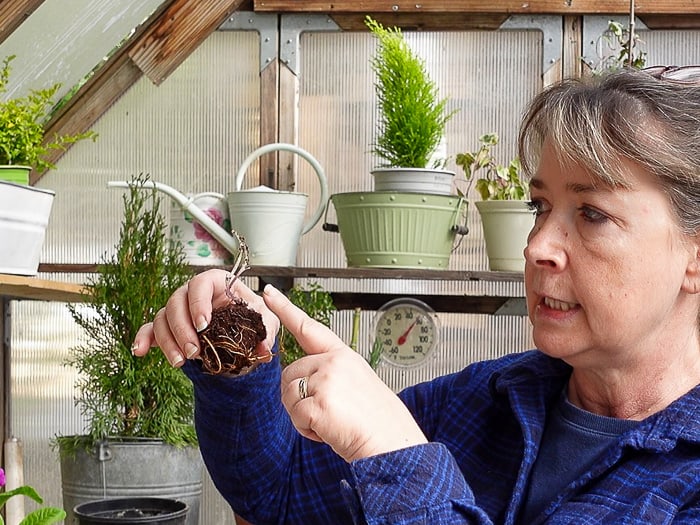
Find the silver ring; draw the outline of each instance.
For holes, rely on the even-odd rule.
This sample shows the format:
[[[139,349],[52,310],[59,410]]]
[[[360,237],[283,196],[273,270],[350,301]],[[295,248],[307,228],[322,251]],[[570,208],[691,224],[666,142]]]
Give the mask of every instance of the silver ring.
[[[298,389],[299,391],[299,396],[301,400],[302,400],[308,397],[308,388],[307,390],[308,377],[304,376],[299,381]]]

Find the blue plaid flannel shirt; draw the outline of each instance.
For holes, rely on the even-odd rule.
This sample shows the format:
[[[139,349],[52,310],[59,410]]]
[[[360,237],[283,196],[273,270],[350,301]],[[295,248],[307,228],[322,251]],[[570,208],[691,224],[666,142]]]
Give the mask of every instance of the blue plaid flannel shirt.
[[[413,447],[347,464],[325,445],[302,438],[296,433],[280,401],[280,368],[276,360],[239,379],[204,375],[194,362],[184,367],[194,384],[196,396],[196,424],[203,457],[215,485],[236,512],[255,524],[373,524],[521,524],[519,514],[549,407],[555,404],[570,374],[570,367],[535,350],[471,365],[459,372],[408,388],[400,394],[430,440],[429,444]],[[557,524],[700,524],[700,386],[625,433],[586,474],[564,489],[535,523]]]

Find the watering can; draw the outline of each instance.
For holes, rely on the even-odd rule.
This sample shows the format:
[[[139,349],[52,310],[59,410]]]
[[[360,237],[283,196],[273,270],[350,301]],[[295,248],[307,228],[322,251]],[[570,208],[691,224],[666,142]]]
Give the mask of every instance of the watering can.
[[[232,229],[245,238],[249,249],[251,265],[270,266],[294,266],[301,236],[309,231],[318,223],[326,208],[328,200],[327,181],[322,167],[312,155],[295,145],[282,143],[272,143],[256,149],[245,159],[236,176],[235,183],[236,191],[228,193],[225,197],[229,212]],[[279,191],[263,186],[242,190],[243,181],[250,164],[260,156],[278,150],[290,151],[301,156],[314,168],[320,184],[321,191],[317,208],[305,223],[304,217],[309,195],[297,192]],[[231,233],[220,225],[188,196],[165,184],[147,180],[142,187],[155,189],[168,195],[231,254],[238,253],[238,242]],[[108,181],[108,187],[128,187],[135,183],[123,181]]]

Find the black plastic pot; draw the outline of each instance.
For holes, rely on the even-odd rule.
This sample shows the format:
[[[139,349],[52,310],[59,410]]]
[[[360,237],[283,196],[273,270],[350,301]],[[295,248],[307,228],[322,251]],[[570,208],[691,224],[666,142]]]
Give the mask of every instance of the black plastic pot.
[[[188,506],[181,501],[164,498],[119,498],[98,500],[78,505],[73,509],[79,525],[102,525],[106,524],[121,525],[144,525],[148,524],[169,525],[185,525],[187,516]]]

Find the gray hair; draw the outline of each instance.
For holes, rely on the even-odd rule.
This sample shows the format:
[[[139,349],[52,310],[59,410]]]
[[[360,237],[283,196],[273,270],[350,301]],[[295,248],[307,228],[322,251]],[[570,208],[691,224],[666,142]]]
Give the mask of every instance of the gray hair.
[[[519,134],[519,154],[525,176],[531,176],[536,172],[545,139],[552,144],[564,165],[571,163],[583,167],[596,182],[611,186],[630,187],[630,179],[619,159],[625,158],[637,164],[654,176],[669,198],[682,230],[690,236],[700,231],[700,82],[681,82],[656,78],[646,72],[633,69],[624,69],[601,76],[564,80],[546,89],[534,98],[526,111]]]

